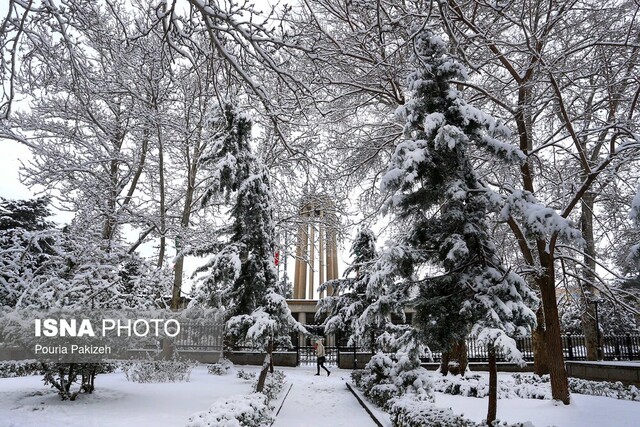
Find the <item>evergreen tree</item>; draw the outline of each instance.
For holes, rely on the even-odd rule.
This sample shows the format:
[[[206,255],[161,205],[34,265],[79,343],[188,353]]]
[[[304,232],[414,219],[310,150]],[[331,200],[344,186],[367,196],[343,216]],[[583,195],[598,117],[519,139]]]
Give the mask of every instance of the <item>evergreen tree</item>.
[[[354,260],[344,273],[345,278],[328,281],[321,285],[319,291],[322,292],[330,287],[334,289],[334,294],[321,299],[316,314],[316,318],[324,318],[323,324],[326,334],[348,334],[348,346],[359,344],[360,347],[371,347],[371,343],[367,341],[371,334],[356,334],[357,322],[367,306],[371,302],[366,296],[366,290],[369,277],[369,271],[377,256],[375,244],[376,240],[375,234],[369,229],[365,228],[358,232],[353,242],[350,253]],[[355,277],[347,277],[353,273]]]
[[[382,183],[382,190],[391,194],[386,207],[396,214],[396,223],[402,227],[392,250],[396,255],[390,259],[396,266],[380,268],[398,275],[395,292],[405,297],[405,301],[415,308],[414,329],[400,336],[398,344],[410,348],[408,366],[416,366],[415,341],[423,341],[446,350],[456,341],[470,332],[491,347],[499,347],[509,360],[522,360],[512,336],[526,334],[535,321],[535,314],[530,308],[538,302],[523,279],[503,266],[488,232],[487,213],[493,202],[493,194],[481,181],[475,172],[470,156],[474,144],[510,160],[522,159],[522,153],[494,137],[507,131],[489,116],[465,103],[460,92],[451,86],[451,80],[465,80],[465,69],[448,55],[443,41],[428,30],[422,30],[414,37],[414,58],[417,69],[408,77],[412,98],[399,112],[405,120],[405,140],[398,144]]]
[[[40,198],[29,200],[10,200],[0,197],[0,306],[14,307],[32,303],[31,293],[50,280],[58,253],[56,246],[59,235],[52,222],[46,220],[50,215],[47,198]]]
[[[252,123],[249,117],[236,111],[231,105],[226,105],[220,119],[225,121],[226,132],[211,145],[211,149],[204,159],[204,166],[211,170],[209,186],[204,196],[204,203],[221,198],[233,203],[230,212],[232,222],[228,230],[228,239],[204,249],[198,253],[214,252],[209,261],[195,272],[200,275],[201,284],[195,301],[224,309],[227,321],[226,332],[233,342],[264,348],[267,343],[290,345],[289,332],[304,330],[292,316],[283,296],[278,294],[279,283],[274,262],[275,236],[272,208],[272,200],[267,173],[251,152],[250,141]]]

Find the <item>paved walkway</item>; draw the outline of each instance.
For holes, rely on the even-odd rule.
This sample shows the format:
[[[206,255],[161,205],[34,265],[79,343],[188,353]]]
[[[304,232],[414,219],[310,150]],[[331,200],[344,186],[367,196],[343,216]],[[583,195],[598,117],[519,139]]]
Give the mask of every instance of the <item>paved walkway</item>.
[[[375,424],[368,414],[360,405],[357,400],[344,384],[350,380],[350,370],[331,369],[331,374],[328,378],[323,370],[321,376],[315,376],[315,368],[300,367],[296,368],[278,368],[284,370],[288,381],[294,385],[285,401],[272,427],[375,427]]]

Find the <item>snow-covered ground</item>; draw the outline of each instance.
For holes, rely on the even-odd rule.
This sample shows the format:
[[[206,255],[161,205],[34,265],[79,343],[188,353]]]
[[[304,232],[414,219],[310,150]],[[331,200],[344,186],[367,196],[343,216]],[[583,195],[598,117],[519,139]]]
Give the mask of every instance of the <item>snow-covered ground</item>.
[[[61,402],[53,390],[43,386],[41,376],[0,379],[0,427],[53,427],[130,426],[177,427],[184,426],[191,414],[205,410],[219,397],[252,392],[250,382],[237,378],[234,371],[224,376],[208,375],[205,367],[196,367],[191,375],[191,381],[187,383],[143,384],[128,382],[122,373],[99,375],[96,380],[96,390],[93,395],[81,395],[76,402]],[[287,382],[283,394],[292,386],[273,427],[371,427],[375,424],[344,385],[350,378],[350,370],[333,369],[331,376],[314,376],[316,369],[309,367],[296,368],[280,368],[287,374]],[[625,427],[637,426],[640,418],[640,402],[626,401],[609,398],[573,394],[571,406],[557,405],[548,400],[518,399],[501,399],[498,403],[498,418],[508,422],[531,421],[535,426],[582,427],[596,426]],[[454,411],[476,421],[481,421],[486,415],[487,400],[436,393],[436,405],[443,407],[451,407]],[[258,367],[237,367],[256,373]],[[277,410],[284,395],[274,402]],[[389,425],[388,417],[383,423]]]

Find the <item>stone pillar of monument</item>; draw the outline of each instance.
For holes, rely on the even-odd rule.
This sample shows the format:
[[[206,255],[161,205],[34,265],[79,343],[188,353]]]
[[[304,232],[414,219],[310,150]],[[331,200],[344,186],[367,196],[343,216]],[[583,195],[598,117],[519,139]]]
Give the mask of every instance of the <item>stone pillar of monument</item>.
[[[328,197],[315,195],[306,197],[301,204],[297,237],[296,260],[294,278],[294,290],[293,295],[295,299],[308,299],[313,300],[318,298],[314,291],[317,272],[318,286],[326,281],[338,279],[337,241],[335,205]],[[327,295],[333,295],[333,289],[327,288]],[[324,298],[324,291],[319,296]]]

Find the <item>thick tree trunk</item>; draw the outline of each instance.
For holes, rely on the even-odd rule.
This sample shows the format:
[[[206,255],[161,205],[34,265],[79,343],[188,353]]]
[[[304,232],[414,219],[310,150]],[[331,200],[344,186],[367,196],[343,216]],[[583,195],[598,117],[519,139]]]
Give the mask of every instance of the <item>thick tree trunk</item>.
[[[490,427],[496,419],[497,409],[497,367],[495,349],[491,344],[488,353],[489,377],[489,392],[487,420],[487,423]]]
[[[450,373],[454,375],[464,375],[465,372],[468,365],[466,341],[464,338],[455,342],[448,351],[442,353],[442,357],[440,367],[440,373],[443,375]],[[457,366],[454,365],[450,362],[456,362]]]
[[[545,329],[544,310],[541,304],[536,313],[537,324],[532,334],[532,339],[534,358],[534,374],[541,375],[549,374],[548,357],[546,348]]]
[[[537,279],[541,295],[544,312],[545,330],[545,339],[547,358],[553,399],[562,401],[565,405],[570,403],[570,398],[567,373],[565,368],[556,296],[556,291],[554,279],[555,275],[553,260],[553,254],[546,252],[546,241],[537,241],[538,249],[541,259],[541,265],[545,270],[547,274]],[[553,242],[548,246],[553,247]]]
[[[444,376],[448,375],[449,369],[450,351],[443,351],[442,354],[440,366],[440,373]]]
[[[468,364],[467,353],[466,339],[463,338],[457,341],[454,346],[452,350],[452,354],[458,364],[458,372],[461,376],[465,374]]]

